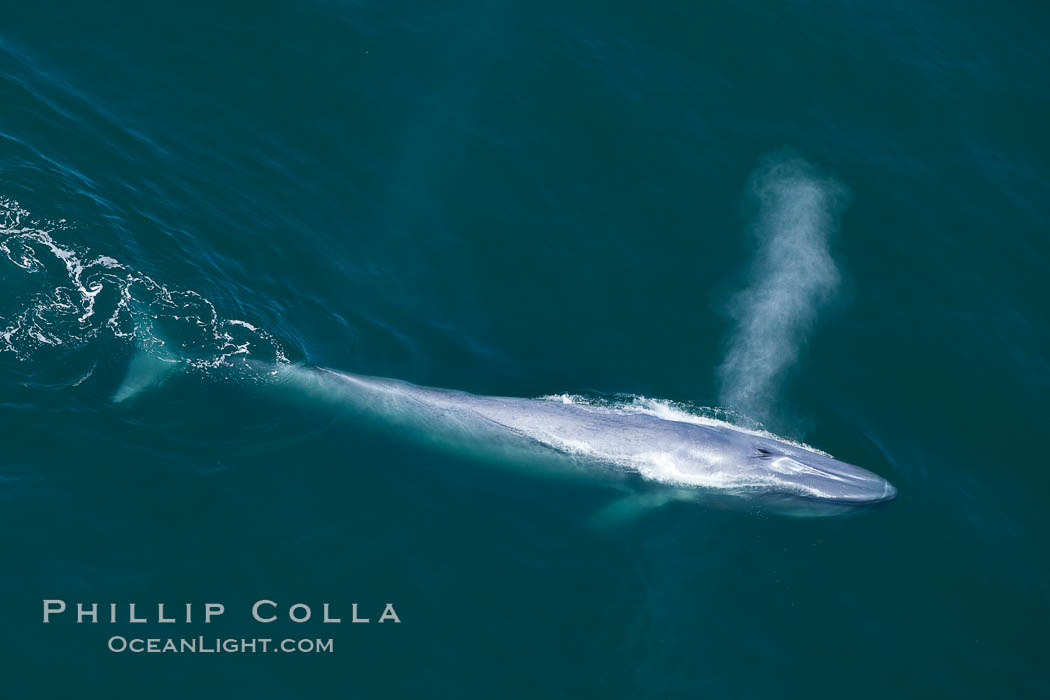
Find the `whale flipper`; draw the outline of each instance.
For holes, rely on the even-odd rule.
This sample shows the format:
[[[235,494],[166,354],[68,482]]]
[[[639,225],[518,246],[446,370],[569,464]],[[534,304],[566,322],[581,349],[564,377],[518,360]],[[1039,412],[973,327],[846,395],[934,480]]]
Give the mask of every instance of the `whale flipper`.
[[[623,497],[614,500],[592,513],[586,522],[589,528],[600,531],[607,531],[618,527],[630,525],[661,506],[678,499],[673,492],[649,492],[647,493],[631,493]]]
[[[144,348],[138,348],[128,367],[124,380],[114,393],[112,399],[113,403],[120,403],[136,397],[145,390],[163,383],[175,367],[177,363],[173,360],[168,360],[151,353]]]

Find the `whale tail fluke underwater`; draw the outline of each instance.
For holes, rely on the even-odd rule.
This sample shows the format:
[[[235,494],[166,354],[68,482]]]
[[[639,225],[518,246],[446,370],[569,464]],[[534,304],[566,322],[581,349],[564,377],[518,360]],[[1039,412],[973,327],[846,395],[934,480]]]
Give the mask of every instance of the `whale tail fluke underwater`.
[[[112,399],[113,403],[121,403],[135,398],[142,392],[161,385],[176,369],[179,363],[179,359],[162,356],[152,353],[143,347],[138,347],[130,361],[123,380],[113,394]]]

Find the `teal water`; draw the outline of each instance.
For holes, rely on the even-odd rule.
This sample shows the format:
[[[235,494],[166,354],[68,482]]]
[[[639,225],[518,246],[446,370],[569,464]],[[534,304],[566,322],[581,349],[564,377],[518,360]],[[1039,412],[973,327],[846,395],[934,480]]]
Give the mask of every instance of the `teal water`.
[[[0,547],[0,674],[4,697],[801,697],[1040,697],[1046,694],[1047,555],[1049,311],[1050,156],[1047,11],[1036,4],[895,2],[523,3],[499,1],[438,3],[8,3],[0,29]],[[288,361],[494,395],[590,394],[659,397],[703,411],[735,403],[739,416],[883,475],[900,490],[894,503],[850,517],[802,519],[676,502],[610,531],[587,527],[588,516],[618,495],[609,485],[541,480],[381,430],[323,397],[268,392],[265,367]],[[334,637],[334,654],[113,654],[105,648],[111,634]],[[216,624],[40,624],[43,598],[91,602],[224,602],[229,612]],[[259,598],[371,612],[394,602],[401,625],[251,624],[245,610]],[[762,267],[767,234],[799,206],[810,220],[806,274],[793,278],[795,248]],[[129,401],[112,400],[137,352],[158,358],[175,346],[179,371]],[[762,177],[797,160],[821,197],[763,200]],[[783,306],[763,307],[759,290],[766,278]]]

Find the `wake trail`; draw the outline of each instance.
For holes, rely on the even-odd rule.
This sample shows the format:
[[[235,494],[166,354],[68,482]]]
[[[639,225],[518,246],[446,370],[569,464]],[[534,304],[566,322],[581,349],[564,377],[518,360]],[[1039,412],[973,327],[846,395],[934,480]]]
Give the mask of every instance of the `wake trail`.
[[[117,260],[62,241],[62,234],[72,228],[67,223],[36,220],[14,200],[0,196],[0,331],[0,355],[9,355],[24,363],[46,354],[53,363],[61,364],[62,355],[74,354],[89,346],[112,339],[135,346],[136,352],[204,371],[233,366],[235,360],[251,357],[279,364],[288,362],[277,338],[246,321],[221,317],[210,300],[195,291],[170,287]],[[104,345],[98,345],[98,352],[105,352]]]

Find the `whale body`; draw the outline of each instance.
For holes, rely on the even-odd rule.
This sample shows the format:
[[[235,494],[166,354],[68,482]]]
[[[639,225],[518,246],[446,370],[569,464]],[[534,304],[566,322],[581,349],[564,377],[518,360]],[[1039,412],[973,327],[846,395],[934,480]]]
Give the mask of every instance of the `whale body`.
[[[482,396],[461,391],[419,386],[405,381],[347,373],[331,369],[293,364],[270,365],[248,361],[257,375],[267,378],[263,388],[290,388],[294,396],[327,401],[355,410],[360,418],[445,450],[556,477],[572,477],[612,484],[627,493],[591,519],[597,523],[626,520],[671,501],[693,501],[759,508],[773,512],[806,516],[832,515],[892,500],[898,491],[882,477],[809,447],[768,434],[678,410],[639,410],[639,406],[594,404],[563,397],[537,398]],[[130,364],[124,381],[113,395],[114,404],[124,402],[165,381],[178,363],[177,358],[141,353]]]
[[[601,518],[623,518],[671,501],[720,499],[724,502],[759,504],[771,511],[801,515],[834,514],[892,500],[898,492],[887,480],[863,468],[846,463],[813,449],[761,432],[682,412],[649,413],[622,406],[596,405],[561,399],[481,396],[461,391],[425,387],[398,380],[352,374],[329,369],[286,365],[273,372],[277,382],[354,405],[362,412],[417,438],[463,452],[484,453],[559,475],[604,479],[624,486],[629,495],[613,504]]]

